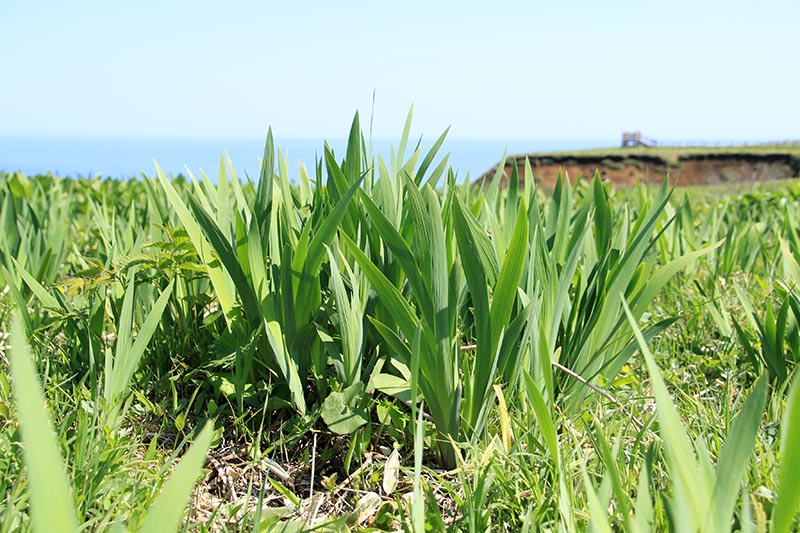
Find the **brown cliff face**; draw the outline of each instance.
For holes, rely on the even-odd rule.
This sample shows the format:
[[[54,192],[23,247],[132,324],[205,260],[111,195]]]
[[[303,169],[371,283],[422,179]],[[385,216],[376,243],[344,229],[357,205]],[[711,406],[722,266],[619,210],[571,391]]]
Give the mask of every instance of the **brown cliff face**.
[[[671,184],[678,186],[765,181],[800,177],[800,164],[793,156],[778,154],[714,154],[696,155],[681,156],[675,161],[639,155],[626,157],[575,156],[530,156],[529,160],[538,187],[552,191],[560,172],[565,172],[573,183],[579,176],[592,177],[597,171],[601,178],[621,187],[633,186],[638,182],[660,184],[667,175]],[[513,163],[517,164],[521,186],[525,178],[525,157],[514,157],[505,167],[505,172],[501,179],[501,187],[506,186],[511,175]],[[487,185],[493,178],[497,167],[494,167],[477,180]]]

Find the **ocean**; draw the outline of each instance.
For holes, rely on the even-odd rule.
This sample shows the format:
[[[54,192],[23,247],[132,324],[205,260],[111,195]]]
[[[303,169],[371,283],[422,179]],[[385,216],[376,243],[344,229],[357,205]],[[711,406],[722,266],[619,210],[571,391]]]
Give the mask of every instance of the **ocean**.
[[[224,152],[228,153],[240,178],[244,179],[246,173],[255,180],[259,173],[259,161],[264,149],[264,139],[193,139],[57,138],[0,138],[0,170],[8,172],[20,171],[28,175],[49,173],[64,176],[99,176],[121,179],[155,174],[154,160],[168,175],[186,174],[186,167],[197,176],[202,169],[212,180],[216,180],[220,157]],[[599,140],[514,140],[510,141],[465,139],[445,140],[439,152],[436,162],[449,152],[449,165],[457,171],[459,178],[464,178],[468,169],[473,179],[498,163],[506,148],[509,155],[542,151],[571,150],[614,146],[617,141]],[[303,139],[276,140],[276,144],[287,158],[290,176],[296,180],[298,161],[302,161],[313,179],[315,161],[323,155],[323,141]],[[373,142],[373,153],[382,155],[388,167],[392,145],[397,148],[399,140],[380,139]],[[328,140],[338,160],[345,156],[346,139]],[[421,142],[423,157],[435,139]],[[406,159],[416,144],[416,140],[406,149]]]

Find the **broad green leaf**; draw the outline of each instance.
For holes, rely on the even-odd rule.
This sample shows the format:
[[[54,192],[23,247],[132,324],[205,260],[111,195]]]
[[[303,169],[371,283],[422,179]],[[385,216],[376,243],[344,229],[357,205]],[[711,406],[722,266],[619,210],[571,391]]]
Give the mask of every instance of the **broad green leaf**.
[[[135,293],[136,281],[135,271],[130,276],[124,296],[121,310],[117,327],[117,338],[114,351],[118,354],[127,354],[130,350],[133,340],[133,305]],[[115,393],[112,393],[113,385],[113,361],[109,361],[109,366],[105,381],[106,393],[106,400],[110,402]]]
[[[388,346],[390,355],[393,360],[398,360],[403,364],[407,366],[411,364],[411,350],[408,346],[393,329],[371,316],[367,317],[384,340]]]
[[[409,139],[414,107],[412,103],[410,107],[406,118],[398,147],[395,158],[393,158],[391,162],[392,166],[392,172],[395,174],[399,173],[400,168],[402,165],[405,154],[406,147]]]
[[[357,176],[361,173],[361,142],[362,138],[360,124],[359,113],[356,112],[352,122],[347,144],[345,161],[342,168],[343,172],[347,178],[351,178]]]
[[[342,344],[342,361],[345,374],[339,377],[347,388],[361,378],[361,372],[363,340],[363,310],[358,299],[357,287],[353,287],[352,302],[346,291],[337,260],[330,248],[328,248],[332,292],[335,300],[339,319],[340,333]],[[351,285],[355,284],[351,277]]]
[[[651,275],[647,283],[640,293],[635,296],[635,305],[633,311],[637,313],[642,313],[655,296],[672,277],[682,270],[692,265],[695,260],[702,256],[710,253],[722,245],[724,241],[719,241],[714,244],[696,251],[685,254],[673,260],[659,269]]]
[[[249,226],[248,237],[248,257],[251,277],[256,298],[263,308],[263,304],[269,291],[269,281],[266,270],[267,257],[262,246],[262,237],[258,225],[254,219],[252,219]]]
[[[306,261],[306,272],[312,274],[317,274],[325,256],[325,245],[330,243],[337,231],[342,220],[353,197],[359,189],[364,178],[361,176],[354,181],[336,204],[331,212],[325,219],[315,233],[309,245],[308,252],[308,257]]]
[[[452,172],[452,170],[448,165],[450,154],[446,154],[437,166],[432,172],[430,176],[425,183],[431,187],[436,188],[442,176],[447,172],[449,176]]]
[[[217,182],[217,206],[216,219],[218,227],[224,232],[229,230],[233,226],[232,222],[231,201],[231,195],[226,168],[225,154],[220,159]]]
[[[448,126],[445,130],[435,142],[420,164],[416,174],[415,180],[418,185],[420,185],[428,168],[432,162],[445,139],[450,129]],[[435,182],[430,184],[431,187],[435,186]]]
[[[341,391],[331,393],[322,404],[320,414],[330,430],[338,434],[349,435],[368,422],[368,413],[360,405],[364,397],[364,384],[358,381]]]
[[[411,402],[410,391],[410,385],[408,380],[394,375],[384,373],[380,373],[372,377],[371,385],[377,390],[383,393],[394,397],[404,402]]]
[[[527,256],[528,234],[528,228],[527,209],[522,201],[519,208],[510,247],[509,248],[494,291],[491,307],[492,341],[492,350],[496,348],[503,329],[507,328],[516,297],[522,272]]]
[[[492,348],[492,329],[487,284],[487,272],[493,259],[496,264],[493,248],[484,231],[480,230],[472,214],[457,196],[453,206],[453,226],[461,259],[461,265],[467,282],[472,303],[477,346],[471,371],[467,374],[465,382],[465,418],[469,427],[475,431],[481,412],[487,404],[489,387],[496,364],[497,350]]]
[[[383,214],[371,198],[362,192],[360,198],[381,238],[389,248],[405,274],[411,286],[414,297],[417,301],[421,312],[428,323],[432,323],[433,304],[430,298],[429,290],[423,279],[415,257],[410,247],[392,224]]]
[[[291,262],[294,275],[300,274],[299,284],[297,284],[296,301],[296,307],[300,307],[313,299],[311,292],[319,293],[312,281],[317,278],[326,253],[325,246],[331,243],[338,230],[346,214],[352,199],[360,187],[364,177],[360,176],[352,183],[336,204],[333,209],[325,218],[316,230],[308,245],[307,251],[304,249],[305,257],[299,257]],[[308,228],[304,228],[304,235]],[[315,313],[316,309],[310,310]]]
[[[792,286],[796,288],[800,288],[800,265],[791,250],[788,243],[784,239],[779,237],[780,249],[783,262],[784,277],[791,282]]]
[[[268,130],[263,157],[261,164],[260,175],[257,187],[254,209],[254,214],[261,225],[268,220],[268,212],[269,206],[272,200],[272,193],[274,166],[274,144],[271,126]]]

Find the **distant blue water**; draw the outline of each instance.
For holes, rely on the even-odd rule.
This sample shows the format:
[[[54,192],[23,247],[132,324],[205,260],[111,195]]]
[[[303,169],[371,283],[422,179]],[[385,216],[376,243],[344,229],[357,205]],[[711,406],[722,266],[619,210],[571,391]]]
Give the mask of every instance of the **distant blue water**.
[[[229,154],[239,177],[244,179],[245,173],[256,179],[259,173],[259,158],[263,155],[264,140],[186,139],[159,139],[19,138],[0,138],[0,171],[21,171],[28,175],[51,172],[63,176],[91,176],[98,175],[122,178],[140,176],[142,172],[149,176],[155,175],[154,159],[167,174],[186,174],[186,166],[198,177],[202,168],[211,179],[216,180],[220,156],[225,150]],[[614,146],[616,141],[581,140],[545,141],[541,140],[525,141],[472,140],[454,139],[445,141],[434,163],[439,162],[446,153],[450,153],[449,165],[456,169],[462,179],[469,169],[473,178],[497,164],[507,146],[509,155],[540,151],[570,150]],[[323,140],[290,139],[286,140],[276,139],[276,144],[288,158],[290,176],[296,179],[298,160],[302,161],[313,179],[315,160],[323,155]],[[375,140],[373,148],[374,154],[382,154],[388,168],[390,159],[390,146],[397,148],[398,140]],[[345,156],[346,140],[334,140],[329,142],[339,162]],[[423,157],[435,138],[422,143]],[[406,148],[406,160],[415,146],[415,141]]]

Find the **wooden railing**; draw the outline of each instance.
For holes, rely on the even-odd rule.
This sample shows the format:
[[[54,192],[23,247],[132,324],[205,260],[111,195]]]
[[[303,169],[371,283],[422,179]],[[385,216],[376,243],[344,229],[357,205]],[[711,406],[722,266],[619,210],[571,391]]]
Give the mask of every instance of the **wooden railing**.
[[[710,141],[692,141],[688,140],[676,141],[662,140],[658,141],[646,137],[639,131],[625,132],[622,135],[622,147],[674,147],[678,148],[695,147],[741,147],[765,145],[799,146],[800,140],[796,139],[790,140],[764,141],[724,141],[720,140]]]

